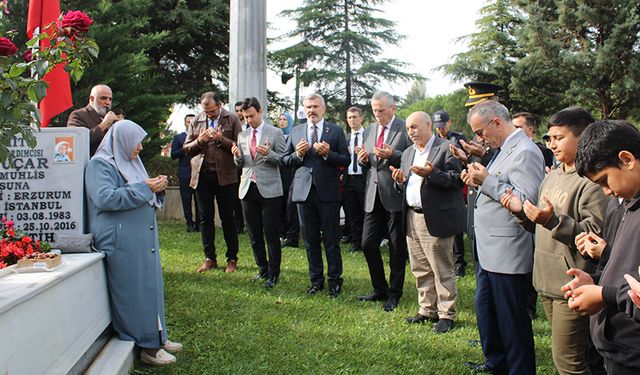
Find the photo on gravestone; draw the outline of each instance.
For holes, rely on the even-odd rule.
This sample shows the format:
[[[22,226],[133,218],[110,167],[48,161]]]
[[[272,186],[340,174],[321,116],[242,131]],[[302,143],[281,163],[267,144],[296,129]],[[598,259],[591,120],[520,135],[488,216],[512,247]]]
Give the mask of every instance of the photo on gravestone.
[[[32,150],[19,135],[12,139],[9,149],[12,156],[12,163],[5,159],[0,167],[0,216],[5,216],[15,222],[16,226],[34,239],[50,242],[54,240],[54,234],[84,234],[84,170],[89,160],[89,130],[84,128],[45,128],[35,133],[37,144]]]
[[[61,136],[59,137],[55,137],[54,146],[54,162],[58,163],[63,162],[74,162],[74,152],[73,154],[74,146],[74,142],[75,138],[72,136]]]

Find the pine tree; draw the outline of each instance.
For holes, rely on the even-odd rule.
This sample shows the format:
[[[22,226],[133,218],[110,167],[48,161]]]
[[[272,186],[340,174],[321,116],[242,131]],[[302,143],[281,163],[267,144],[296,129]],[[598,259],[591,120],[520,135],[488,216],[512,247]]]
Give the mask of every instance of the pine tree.
[[[305,0],[301,7],[281,13],[296,21],[296,29],[287,36],[294,38],[301,39],[316,49],[317,53],[309,57],[310,68],[305,73],[306,80],[314,82],[318,91],[323,94],[332,108],[327,114],[338,113],[340,117],[344,117],[345,109],[357,103],[365,107],[368,100],[384,81],[391,82],[420,78],[419,76],[401,71],[406,65],[395,59],[377,59],[381,53],[383,44],[396,45],[402,37],[393,29],[394,22],[375,16],[380,10],[376,7],[384,4],[386,0]]]
[[[517,63],[511,89],[519,94],[520,100],[542,104],[540,110],[549,109],[556,110],[568,105],[580,105],[605,118],[625,118],[640,108],[637,94],[640,90],[640,5],[637,0],[567,0],[554,2],[546,1],[518,1],[519,5],[528,16],[528,21],[520,40],[528,55]]]

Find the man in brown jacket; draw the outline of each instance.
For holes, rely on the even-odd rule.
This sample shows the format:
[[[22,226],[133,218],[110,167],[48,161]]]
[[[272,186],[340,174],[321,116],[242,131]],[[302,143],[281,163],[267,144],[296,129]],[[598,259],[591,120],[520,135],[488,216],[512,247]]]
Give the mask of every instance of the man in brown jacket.
[[[225,272],[234,272],[236,268],[238,248],[238,238],[234,222],[233,209],[234,194],[237,194],[234,187],[238,179],[231,148],[241,130],[241,126],[237,116],[222,108],[222,103],[218,95],[212,92],[206,92],[201,97],[202,112],[196,115],[188,132],[183,148],[186,154],[193,157],[191,161],[191,179],[190,186],[195,189],[201,219],[200,230],[206,259],[196,272],[204,272],[217,266],[215,247],[215,229],[214,224],[215,206],[214,197],[218,204],[218,211],[221,219],[224,236],[227,247],[226,256],[228,262]]]
[[[107,131],[115,121],[122,119],[111,110],[112,100],[112,91],[108,86],[100,84],[95,86],[91,89],[89,101],[86,107],[78,109],[72,112],[68,118],[67,127],[84,127],[90,129],[90,156],[93,156]]]

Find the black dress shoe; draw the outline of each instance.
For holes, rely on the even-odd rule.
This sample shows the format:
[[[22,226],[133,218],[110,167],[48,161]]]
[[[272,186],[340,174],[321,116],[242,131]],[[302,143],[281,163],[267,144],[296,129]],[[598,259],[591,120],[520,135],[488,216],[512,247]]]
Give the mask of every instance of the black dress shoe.
[[[486,363],[465,362],[464,361],[464,365],[470,368],[475,372],[473,373],[493,373],[493,369],[487,366]]]
[[[418,313],[418,314],[412,317],[409,317],[405,318],[405,322],[411,324],[417,323],[436,322],[438,321],[438,318],[431,318]]]
[[[309,295],[313,295],[318,293],[324,289],[324,287],[322,286],[317,285],[313,285],[308,289],[307,294]]]
[[[281,246],[284,247],[291,247],[298,248],[298,241],[296,241],[291,239],[287,239],[281,243]]]
[[[275,287],[278,282],[278,277],[271,277],[265,282],[264,286],[269,289]]]
[[[397,297],[389,297],[385,303],[383,305],[383,309],[388,312],[390,312],[392,311],[398,306],[399,302],[399,298]]]
[[[267,279],[267,277],[266,273],[259,273],[252,277],[252,281],[257,281],[265,279]]]
[[[348,249],[347,251],[350,253],[361,252],[362,252],[362,248],[358,245],[352,244]]]
[[[190,232],[196,232],[198,231],[196,225],[194,224],[188,224],[187,227],[186,232],[192,233]]]
[[[357,296],[356,299],[359,301],[371,302],[382,301],[386,300],[387,298],[384,294],[376,293],[378,292],[373,292],[373,293],[366,295]]]
[[[442,318],[444,319],[439,319],[439,320],[433,327],[433,332],[438,333],[445,333],[449,331],[453,328],[454,324],[454,321],[450,319],[446,319]]]
[[[465,266],[461,264],[459,264],[455,266],[455,275],[458,277],[464,277],[465,275]]]
[[[331,298],[336,298],[341,292],[341,285],[337,285],[333,286],[330,286],[328,292],[328,296]]]

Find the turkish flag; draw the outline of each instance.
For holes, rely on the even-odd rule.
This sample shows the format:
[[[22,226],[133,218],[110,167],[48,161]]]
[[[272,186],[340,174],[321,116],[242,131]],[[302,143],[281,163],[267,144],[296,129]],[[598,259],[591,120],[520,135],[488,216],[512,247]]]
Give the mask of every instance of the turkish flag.
[[[72,101],[69,75],[64,69],[64,64],[59,64],[42,78],[49,84],[46,95],[39,105],[41,116],[41,126],[46,128],[49,124],[51,119],[72,106]],[[29,38],[33,37],[34,30],[38,27],[41,33],[45,27],[59,18],[60,14],[60,4],[59,0],[29,0],[27,27],[27,34]],[[42,41],[41,49],[49,46],[49,41]]]

